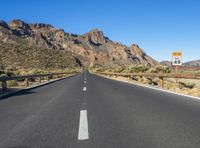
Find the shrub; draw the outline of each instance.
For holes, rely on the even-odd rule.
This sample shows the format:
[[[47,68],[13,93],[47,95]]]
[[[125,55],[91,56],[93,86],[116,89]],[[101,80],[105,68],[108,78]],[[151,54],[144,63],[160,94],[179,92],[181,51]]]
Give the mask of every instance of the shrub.
[[[7,81],[7,86],[9,87],[18,86],[18,82],[15,80],[9,80],[11,81]]]
[[[0,74],[0,77],[4,77],[9,76],[7,74],[3,73],[4,74]]]
[[[180,83],[183,87],[191,89],[195,87],[197,85],[195,83],[187,82],[189,83],[184,82],[180,82]]]
[[[139,66],[135,65],[131,65],[129,66],[126,68],[125,68],[123,72],[126,73],[142,73],[146,72],[149,68],[144,65],[137,65]]]
[[[124,71],[124,67],[117,67],[119,68],[114,69],[116,68],[109,69],[110,71],[111,72],[120,73]]]
[[[171,69],[169,67],[165,66],[164,66],[158,65],[160,66],[153,67],[148,70],[147,73],[170,73],[171,71]]]

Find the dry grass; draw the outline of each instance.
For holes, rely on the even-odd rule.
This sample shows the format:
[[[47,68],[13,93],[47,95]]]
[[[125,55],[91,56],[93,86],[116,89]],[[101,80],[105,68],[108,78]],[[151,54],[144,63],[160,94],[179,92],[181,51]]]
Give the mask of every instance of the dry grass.
[[[164,82],[164,87],[163,89],[169,90],[175,92],[187,95],[198,97],[200,97],[200,80],[192,80],[182,79],[178,81],[182,83],[178,83],[177,85],[176,80],[177,79],[173,79],[169,78],[171,79],[166,79]],[[155,78],[156,79],[148,79],[143,77],[141,78],[136,79],[138,80],[133,80],[126,77],[118,76],[119,77],[113,76],[103,76],[105,77],[120,81],[134,83],[138,83],[146,85],[148,85],[156,87],[160,87],[159,84],[159,80]],[[190,86],[192,85],[194,87],[187,87],[187,85]],[[184,85],[182,84],[183,82],[184,84]]]

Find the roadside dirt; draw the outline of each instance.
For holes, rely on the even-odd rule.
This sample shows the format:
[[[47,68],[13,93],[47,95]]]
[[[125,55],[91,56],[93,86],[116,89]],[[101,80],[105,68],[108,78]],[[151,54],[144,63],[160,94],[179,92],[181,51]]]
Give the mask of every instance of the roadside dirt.
[[[171,91],[178,93],[192,96],[199,97],[200,100],[200,80],[179,80],[179,82],[190,83],[195,83],[195,87],[193,88],[188,88],[181,86],[179,85],[181,84],[176,84],[175,81],[177,80],[173,79],[166,79],[164,82],[164,87],[163,89]],[[100,75],[107,78],[111,78],[112,79],[121,81],[130,83],[134,83],[143,84],[148,86],[152,86],[157,88],[161,88],[159,87],[159,83],[158,81],[158,85],[154,85],[150,84],[149,83],[147,79],[141,79],[137,81],[136,80],[132,80],[128,78],[120,76],[117,77],[113,76],[108,76]],[[156,80],[155,81],[156,83]]]

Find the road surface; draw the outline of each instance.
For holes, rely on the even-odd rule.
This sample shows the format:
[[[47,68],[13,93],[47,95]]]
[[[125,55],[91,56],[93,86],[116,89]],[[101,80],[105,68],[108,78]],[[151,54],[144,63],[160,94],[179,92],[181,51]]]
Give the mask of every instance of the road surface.
[[[0,101],[0,148],[200,148],[200,101],[190,98],[164,92],[130,84],[116,81],[87,73],[83,73],[72,77],[15,95]]]

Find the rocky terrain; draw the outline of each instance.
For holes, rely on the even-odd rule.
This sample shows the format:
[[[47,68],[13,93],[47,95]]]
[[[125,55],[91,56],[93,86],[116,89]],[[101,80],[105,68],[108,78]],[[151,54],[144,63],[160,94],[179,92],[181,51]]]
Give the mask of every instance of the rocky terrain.
[[[193,60],[195,61],[191,61],[183,63],[183,66],[186,67],[200,67],[200,60]],[[170,61],[161,61],[160,64],[166,66],[171,67],[172,66],[172,62]]]
[[[80,61],[70,53],[62,53],[59,51],[52,49],[43,48],[43,49],[37,47],[33,47],[24,45],[13,44],[9,43],[1,43],[0,41],[0,63],[2,64],[2,68],[0,67],[2,70],[4,66],[7,69],[21,69],[36,68],[40,69],[55,68],[55,69],[68,68],[80,67],[81,65]]]
[[[78,35],[66,32],[62,29],[57,29],[52,26],[48,24],[37,23],[35,24],[28,24],[20,20],[12,20],[11,22],[7,23],[3,21],[0,21],[0,65],[5,67],[15,65],[13,66],[30,67],[38,65],[33,63],[44,61],[41,67],[60,67],[75,66],[79,66],[83,65],[88,67],[103,66],[113,67],[126,66],[132,64],[137,64],[135,65],[143,64],[147,66],[154,66],[158,64],[158,62],[152,58],[147,55],[138,45],[134,44],[129,47],[116,42],[112,41],[108,38],[104,36],[103,32],[97,29],[94,29],[89,32],[82,35]],[[62,59],[59,64],[55,64],[60,58]],[[61,65],[66,61],[67,64]]]
[[[183,64],[185,67],[200,67],[200,60],[196,60],[194,61],[190,61]]]
[[[166,61],[161,61],[160,63],[161,65],[171,67],[172,66],[172,62],[170,61],[168,61],[164,60]]]

